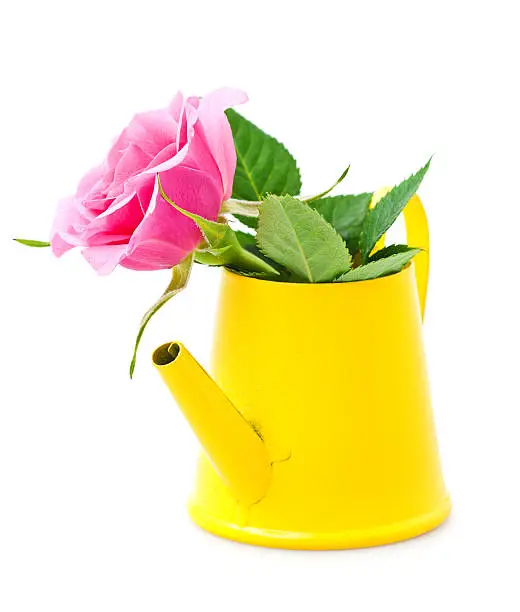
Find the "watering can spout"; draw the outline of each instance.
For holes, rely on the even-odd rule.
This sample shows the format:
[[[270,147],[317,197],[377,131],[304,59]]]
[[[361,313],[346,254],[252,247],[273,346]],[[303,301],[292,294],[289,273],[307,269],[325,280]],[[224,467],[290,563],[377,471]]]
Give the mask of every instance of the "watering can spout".
[[[165,344],[156,349],[153,355],[153,362],[198,439],[211,463],[222,479],[228,485],[236,499],[245,505],[250,505],[261,499],[268,490],[271,478],[271,463],[265,444],[252,426],[237,409],[214,381],[181,343],[176,342]]]

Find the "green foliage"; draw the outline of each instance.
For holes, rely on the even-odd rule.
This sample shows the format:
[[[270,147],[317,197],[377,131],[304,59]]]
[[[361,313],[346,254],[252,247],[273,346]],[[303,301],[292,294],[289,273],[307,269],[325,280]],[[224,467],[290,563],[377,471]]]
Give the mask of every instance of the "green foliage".
[[[237,166],[234,180],[232,197],[245,200],[259,201],[268,193],[280,195],[285,194],[297,195],[301,188],[300,174],[294,158],[280,142],[265,133],[252,123],[230,108],[226,113],[232,130],[237,154]]]
[[[235,230],[238,240],[242,247],[254,253],[257,249],[256,240],[254,235],[239,230]]]
[[[188,281],[194,257],[192,253],[177,265],[172,268],[172,275],[171,280],[167,288],[158,301],[146,312],[141,321],[139,329],[134,346],[134,350],[129,371],[131,379],[135,369],[138,348],[145,329],[151,319],[162,306],[181,291],[186,285]]]
[[[218,249],[197,249],[195,252],[195,259],[196,263],[202,264],[210,266],[220,266],[224,265],[224,255],[232,247],[228,246]]]
[[[274,279],[271,274],[271,280],[274,280],[287,282],[290,278],[290,275],[282,266],[265,255],[259,248],[257,244],[256,235],[254,235],[237,230],[236,233],[241,246],[253,254],[262,259],[266,262],[278,272],[278,276]],[[266,274],[251,272],[253,273],[248,273],[248,275],[266,279]]]
[[[196,223],[204,237],[201,246],[171,269],[171,281],[162,295],[147,311],[142,318],[136,338],[129,371],[131,379],[135,369],[137,354],[143,334],[152,317],[172,298],[186,287],[194,261],[211,266],[225,266],[238,274],[262,279],[301,283],[351,282],[372,280],[399,272],[422,250],[401,244],[387,246],[372,254],[379,239],[387,232],[416,192],[429,168],[431,159],[417,172],[385,194],[374,208],[370,209],[373,194],[327,196],[349,173],[350,165],[332,187],[312,197],[297,200],[301,187],[301,177],[296,161],[283,145],[230,108],[226,112],[233,135],[237,159],[231,199],[221,204],[221,218],[231,215],[256,231],[256,235],[232,229],[227,222],[216,222],[185,210],[169,199],[162,187],[159,174],[157,180],[161,197],[178,211]],[[51,242],[14,238],[16,242],[30,247],[41,248],[49,247]],[[172,345],[169,350],[174,358],[176,346]]]
[[[390,228],[417,190],[423,179],[429,167],[431,158],[424,167],[387,193],[368,214],[363,225],[361,236],[361,253],[363,263],[367,263],[371,252],[380,237]]]
[[[207,248],[200,252],[215,257],[213,265],[223,265],[252,272],[274,275],[278,274],[277,270],[271,266],[263,259],[257,256],[241,246],[236,234],[227,223],[219,223],[207,220],[195,214],[192,218],[197,224],[201,230],[208,244]]]
[[[415,248],[407,245],[399,244],[395,244],[384,247],[370,256],[369,261],[370,262],[376,261],[393,255],[401,253],[406,253],[412,250],[416,250]]]
[[[342,195],[323,198],[309,202],[309,205],[314,208],[332,225],[345,241],[351,254],[359,250],[359,240],[364,221],[366,217],[372,197],[373,193],[363,193],[358,195]]]
[[[360,266],[351,270],[337,279],[337,282],[349,282],[370,280],[396,273],[402,270],[407,263],[421,250],[412,248],[407,251],[395,254],[388,257],[379,259]]]
[[[344,171],[336,182],[330,187],[324,191],[314,196],[307,198],[302,201],[309,203],[313,202],[313,201],[321,199],[328,195],[332,190],[342,182],[347,175],[350,169],[350,164]]]
[[[281,267],[271,260],[268,259],[257,247],[255,236],[236,229],[235,234],[241,247],[264,261],[274,269],[279,271]],[[211,266],[218,266],[225,265],[223,262],[223,254],[231,247],[225,247],[222,249],[198,249],[195,254],[195,262]],[[233,271],[242,273],[248,276],[256,276],[260,278],[272,277],[273,273],[269,270],[269,272],[265,271],[261,272],[239,270],[239,268],[234,268],[231,264],[227,267],[233,267]]]
[[[270,195],[265,200],[260,210],[257,238],[258,247],[265,255],[283,266],[302,281],[312,283],[330,281],[349,270],[352,262],[351,256],[342,238],[334,229],[317,211],[292,196],[278,196]]]
[[[170,200],[164,191],[158,174],[157,178],[160,192],[162,197],[177,210],[194,221],[202,232],[207,243],[207,247],[197,253],[198,261],[207,258],[203,263],[213,262],[208,265],[224,265],[243,270],[273,275],[278,275],[278,271],[262,259],[242,247],[233,229],[226,223],[215,222],[183,209]]]
[[[246,226],[252,229],[256,229],[258,224],[258,217],[254,217],[238,214],[232,215]]]
[[[50,242],[41,241],[16,238],[12,239],[17,242],[26,246],[39,248],[50,247]]]
[[[300,173],[294,158],[281,143],[261,130],[251,122],[232,109],[228,109],[226,113],[232,130],[237,156],[237,163],[233,186],[232,197],[239,200],[260,201],[268,194],[280,195],[284,194],[297,195],[301,189],[301,182]],[[257,228],[258,218],[236,214],[237,218],[248,227]]]

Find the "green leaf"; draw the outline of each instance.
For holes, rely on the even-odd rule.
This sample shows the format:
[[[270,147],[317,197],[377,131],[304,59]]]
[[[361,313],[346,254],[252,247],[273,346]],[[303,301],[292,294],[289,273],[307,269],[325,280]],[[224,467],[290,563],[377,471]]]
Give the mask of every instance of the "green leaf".
[[[409,249],[409,251],[395,254],[360,266],[351,270],[338,278],[336,282],[348,282],[370,280],[389,275],[401,271],[404,267],[421,249]]]
[[[238,230],[236,230],[235,233],[239,242],[243,248],[252,251],[257,250],[255,235],[251,234]]]
[[[324,191],[318,194],[308,198],[305,198],[303,201],[308,204],[315,201],[323,198],[329,194],[332,190],[342,182],[347,175],[350,169],[350,164],[333,185]]]
[[[250,202],[242,200],[237,200],[231,199],[223,203],[221,212],[230,212],[245,225],[251,228],[256,228],[258,223],[258,212],[262,202]],[[344,180],[350,169],[349,165],[333,185],[321,193],[301,200],[308,205],[322,199]]]
[[[202,264],[210,266],[220,266],[225,265],[223,257],[226,252],[231,248],[230,246],[219,249],[200,249],[195,252],[195,259],[196,263]]]
[[[359,239],[363,224],[367,214],[373,193],[363,193],[358,195],[342,195],[324,198],[309,203],[309,205],[317,210],[336,230],[340,234],[347,244],[350,253],[356,253],[359,249]]]
[[[161,307],[184,288],[188,281],[194,257],[193,252],[177,265],[172,268],[172,278],[167,288],[160,298],[145,314],[142,319],[135,343],[134,350],[129,371],[132,379],[135,368],[137,352],[142,336],[147,325],[151,319]]]
[[[23,239],[19,238],[14,238],[13,240],[21,244],[31,247],[43,248],[44,247],[50,247],[50,242]]]
[[[190,212],[190,217],[195,221],[203,233],[208,243],[208,248],[205,250],[207,254],[215,256],[219,261],[209,265],[224,265],[247,271],[256,272],[274,275],[278,274],[277,270],[262,259],[241,246],[236,234],[227,223],[217,223],[203,218],[196,215],[192,217]]]
[[[195,222],[203,234],[208,246],[197,254],[198,261],[201,252],[217,258],[211,265],[224,265],[247,271],[278,275],[278,271],[263,260],[242,247],[234,230],[226,223],[215,222],[185,210],[174,203],[165,193],[161,183],[159,175],[157,175],[159,189],[162,197],[177,210]]]
[[[195,261],[198,263],[213,266],[219,266],[226,265],[223,260],[223,256],[227,250],[232,248],[228,246],[221,249],[200,249],[195,252]],[[236,229],[235,233],[240,245],[246,250],[267,262],[273,268],[277,269],[277,265],[263,255],[256,245],[255,236]],[[267,272],[248,272],[237,270],[245,275],[252,276],[258,275],[264,277]]]
[[[269,195],[265,200],[260,210],[257,240],[260,250],[271,259],[286,268],[301,280],[312,283],[330,281],[351,268],[352,258],[342,238],[326,220],[315,210],[294,197]]]
[[[284,268],[276,262],[266,256],[259,248],[256,241],[256,235],[249,234],[241,231],[236,231],[236,234],[241,246],[251,253],[262,259],[278,271],[279,275],[274,280],[286,281],[288,277],[288,274]],[[258,273],[252,273],[252,275],[258,275]],[[263,275],[258,277],[264,277]]]
[[[393,244],[395,245],[390,245],[383,248],[370,256],[369,262],[377,261],[384,258],[397,254],[402,253],[406,253],[416,249],[407,245],[397,244]]]
[[[255,217],[247,216],[239,214],[236,214],[232,216],[234,216],[242,223],[248,227],[253,228],[251,229],[256,229],[258,224],[258,217]]]
[[[301,188],[300,174],[295,160],[283,145],[272,137],[266,134],[252,123],[230,108],[226,113],[232,130],[237,156],[237,165],[234,180],[232,198],[254,201],[262,200],[267,193],[279,195],[286,194],[295,195],[299,193]]]
[[[365,220],[361,236],[361,243],[362,261],[366,264],[372,250],[379,239],[388,230],[398,217],[408,202],[415,193],[420,185],[429,167],[431,161],[431,157],[424,167],[387,193],[368,214]]]

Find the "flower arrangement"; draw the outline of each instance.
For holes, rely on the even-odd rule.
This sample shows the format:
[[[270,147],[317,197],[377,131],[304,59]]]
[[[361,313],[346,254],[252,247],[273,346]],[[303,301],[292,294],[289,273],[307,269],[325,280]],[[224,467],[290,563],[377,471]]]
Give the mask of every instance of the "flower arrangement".
[[[416,173],[377,199],[373,193],[329,196],[330,192],[346,177],[349,167],[331,188],[313,197],[302,197],[300,173],[295,160],[284,146],[231,108],[246,101],[247,95],[225,87],[202,98],[176,95],[168,108],[136,115],[116,140],[103,163],[87,173],[80,182],[75,195],[65,199],[59,205],[51,232],[50,242],[16,239],[20,243],[35,247],[50,246],[57,257],[74,248],[80,248],[84,257],[99,274],[108,274],[118,266],[140,271],[171,269],[171,281],[159,300],[145,313],[138,332],[130,367],[130,377],[134,371],[138,346],[146,326],[154,314],[170,299],[185,287],[194,263],[212,266],[224,266],[233,272],[266,281],[297,283],[338,283],[368,280],[399,272],[421,250],[401,243],[378,249],[378,242],[395,221],[418,188],[429,167],[430,161]]]

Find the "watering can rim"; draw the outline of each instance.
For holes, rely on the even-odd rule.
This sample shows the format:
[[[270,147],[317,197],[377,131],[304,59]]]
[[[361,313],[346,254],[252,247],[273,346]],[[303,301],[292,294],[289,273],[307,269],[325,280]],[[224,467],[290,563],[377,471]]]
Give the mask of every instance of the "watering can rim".
[[[224,275],[231,277],[246,283],[250,282],[255,283],[261,283],[271,285],[290,287],[305,287],[309,288],[330,287],[334,286],[339,288],[347,286],[350,287],[378,283],[382,284],[390,282],[390,279],[404,276],[411,268],[413,262],[408,262],[401,271],[377,278],[350,282],[319,282],[315,283],[303,282],[292,282],[272,280],[248,276],[240,274],[231,269],[224,266],[222,267]]]

